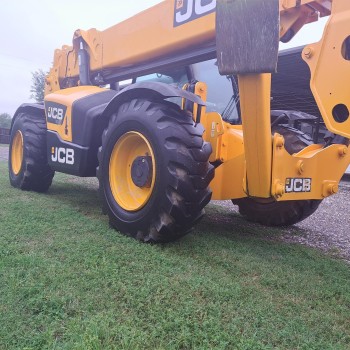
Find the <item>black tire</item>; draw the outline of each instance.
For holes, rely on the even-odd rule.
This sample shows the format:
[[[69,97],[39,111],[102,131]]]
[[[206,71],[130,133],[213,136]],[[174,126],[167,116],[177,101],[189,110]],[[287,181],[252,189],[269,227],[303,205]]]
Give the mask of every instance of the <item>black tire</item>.
[[[266,226],[287,226],[295,224],[305,219],[314,213],[321,202],[321,200],[303,200],[281,201],[279,202],[272,198],[266,199],[249,197],[231,201],[235,204],[239,206],[239,212],[250,221],[259,223]],[[272,128],[272,133],[278,133],[284,136],[286,150],[291,154],[296,153],[312,143],[312,139],[307,135],[296,129],[287,126],[277,125]]]
[[[123,233],[145,242],[166,242],[174,240],[186,234],[193,225],[203,216],[204,208],[211,199],[211,192],[208,186],[214,175],[214,168],[208,162],[211,151],[210,143],[203,142],[202,135],[205,129],[199,124],[195,125],[191,117],[185,113],[175,104],[165,101],[156,102],[145,99],[135,99],[121,105],[117,112],[111,116],[108,127],[103,133],[102,140],[102,145],[99,150],[97,174],[99,181],[100,192],[103,202],[104,210],[108,215],[111,226]],[[131,132],[140,133],[147,139],[154,153],[155,163],[155,182],[149,198],[143,207],[135,211],[125,210],[115,199],[112,193],[109,177],[109,164],[114,146],[123,135]],[[128,164],[119,164],[127,168]]]
[[[16,118],[12,127],[11,131],[9,153],[8,163],[9,165],[9,178],[12,186],[24,190],[32,190],[38,192],[46,192],[49,188],[52,182],[54,172],[48,164],[47,157],[46,126],[46,121],[44,116],[26,113],[20,113]],[[15,135],[18,131],[22,134],[23,140],[23,158],[20,170],[17,174],[13,171],[12,162],[12,148]]]
[[[278,133],[284,137],[285,142],[284,146],[286,150],[289,154],[293,154],[298,152],[307,146],[308,146],[314,143],[311,137],[301,131],[286,125],[277,125],[272,127],[272,134]]]

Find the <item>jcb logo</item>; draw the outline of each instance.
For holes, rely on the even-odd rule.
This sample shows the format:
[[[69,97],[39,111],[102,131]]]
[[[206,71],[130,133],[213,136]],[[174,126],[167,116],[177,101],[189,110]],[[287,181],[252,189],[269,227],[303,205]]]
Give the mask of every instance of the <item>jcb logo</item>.
[[[62,125],[64,120],[67,108],[66,106],[57,103],[51,102],[45,102],[46,112],[47,118],[47,122],[59,125]]]
[[[51,118],[55,120],[62,121],[64,116],[64,112],[62,108],[48,107],[48,118]]]
[[[62,148],[52,147],[51,161],[56,162],[63,164],[73,165],[74,163],[74,149],[66,148]]]
[[[286,193],[299,192],[311,192],[311,179],[309,178],[287,178],[286,181],[286,185],[285,189]]]
[[[174,27],[178,26],[193,20],[215,11],[216,7],[216,0],[175,0],[175,10],[174,23]]]

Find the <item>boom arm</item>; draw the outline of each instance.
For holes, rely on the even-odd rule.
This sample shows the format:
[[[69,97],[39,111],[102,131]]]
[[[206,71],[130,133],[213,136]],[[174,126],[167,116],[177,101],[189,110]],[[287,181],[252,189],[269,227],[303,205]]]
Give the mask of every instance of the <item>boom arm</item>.
[[[79,85],[79,54],[82,44],[89,58],[89,68],[92,78],[92,82],[97,85],[108,79],[112,72],[119,72],[121,77],[123,72],[129,71],[131,67],[136,67],[135,73],[139,65],[161,58],[175,57],[190,51],[197,52],[207,52],[214,57],[215,53],[215,39],[216,35],[215,16],[214,12],[216,3],[223,0],[212,1],[210,6],[197,5],[202,1],[192,0],[185,1],[179,0],[167,0],[127,20],[102,31],[91,29],[86,31],[77,30],[74,34],[72,47],[66,45],[59,49],[55,50],[53,66],[46,80],[46,94],[64,88]],[[279,0],[280,22],[280,39],[284,42],[289,41],[305,24],[317,21],[319,17],[331,15],[332,0]],[[252,15],[254,12],[254,1],[250,0]],[[200,16],[196,13],[202,13]]]

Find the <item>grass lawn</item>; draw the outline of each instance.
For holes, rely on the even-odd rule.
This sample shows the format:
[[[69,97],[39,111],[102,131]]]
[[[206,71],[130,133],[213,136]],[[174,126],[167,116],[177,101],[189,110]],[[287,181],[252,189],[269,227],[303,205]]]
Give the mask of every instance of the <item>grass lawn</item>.
[[[265,229],[245,222],[239,216],[210,205],[206,217],[191,234],[180,241],[165,245],[146,245],[126,237],[109,228],[107,218],[101,214],[99,196],[90,181],[63,175],[56,175],[50,191],[44,195],[16,190],[9,186],[6,161],[0,161],[0,349],[258,349],[350,349],[350,268],[345,263],[331,259],[314,250],[296,245],[289,245],[268,239],[269,234],[279,234],[278,230]]]

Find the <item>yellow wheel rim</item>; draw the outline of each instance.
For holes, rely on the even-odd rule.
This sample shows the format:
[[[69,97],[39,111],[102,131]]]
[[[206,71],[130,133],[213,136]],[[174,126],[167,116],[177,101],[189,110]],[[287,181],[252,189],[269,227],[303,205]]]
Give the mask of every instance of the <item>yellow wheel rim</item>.
[[[11,153],[11,162],[12,170],[15,175],[18,175],[21,170],[22,166],[23,158],[23,136],[21,132],[22,131],[17,130],[12,142]]]
[[[109,167],[109,181],[111,190],[114,198],[120,207],[128,211],[136,211],[142,209],[148,201],[152,193],[154,187],[156,170],[155,169],[155,157],[151,146],[146,137],[140,133],[135,131],[131,131],[123,135],[115,144],[110,158]],[[145,156],[150,156],[152,165],[152,173],[149,187],[139,187],[135,185],[132,179],[131,172],[132,164],[137,157],[143,157]]]

